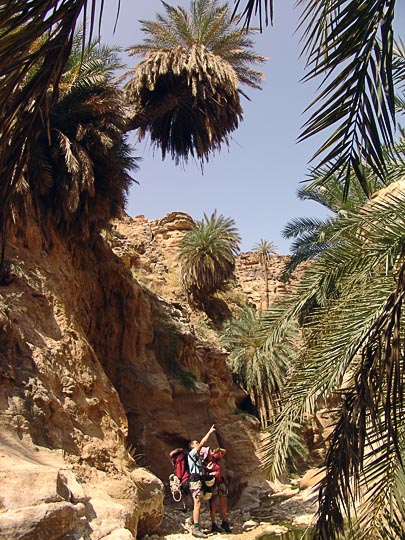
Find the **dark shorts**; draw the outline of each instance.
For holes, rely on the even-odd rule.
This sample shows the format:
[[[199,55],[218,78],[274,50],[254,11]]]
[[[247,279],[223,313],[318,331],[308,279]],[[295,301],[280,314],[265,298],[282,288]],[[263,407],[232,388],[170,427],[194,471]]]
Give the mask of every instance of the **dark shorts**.
[[[228,489],[225,483],[223,482],[219,483],[221,484],[215,484],[215,485],[212,491],[212,496],[214,497],[218,496],[220,497],[227,496],[228,494]]]

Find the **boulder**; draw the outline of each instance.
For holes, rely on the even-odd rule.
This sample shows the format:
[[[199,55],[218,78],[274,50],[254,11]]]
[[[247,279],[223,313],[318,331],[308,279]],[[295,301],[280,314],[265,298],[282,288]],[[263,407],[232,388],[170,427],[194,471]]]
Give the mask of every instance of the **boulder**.
[[[324,478],[325,474],[325,469],[315,468],[313,469],[309,469],[304,475],[301,479],[299,483],[299,489],[304,490],[315,485]]]

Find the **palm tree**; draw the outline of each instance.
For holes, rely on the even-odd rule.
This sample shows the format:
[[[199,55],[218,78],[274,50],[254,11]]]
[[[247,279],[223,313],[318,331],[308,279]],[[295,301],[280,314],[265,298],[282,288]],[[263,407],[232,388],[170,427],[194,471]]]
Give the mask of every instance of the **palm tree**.
[[[7,223],[10,215],[11,198],[25,166],[29,150],[29,145],[39,132],[46,128],[47,115],[49,104],[56,99],[58,83],[71,49],[75,27],[81,11],[87,4],[86,0],[68,0],[62,3],[55,0],[27,4],[26,0],[17,0],[3,3],[0,9],[0,76],[2,81],[0,93],[1,123],[2,142],[0,146],[0,242],[0,269],[3,265]],[[95,14],[95,5],[91,4],[90,17],[93,23]],[[42,40],[39,49],[32,46],[44,37],[48,39]],[[34,74],[28,78],[29,72]]]
[[[330,152],[320,163],[331,164],[330,171],[342,170],[347,184],[352,170],[367,192],[362,169],[362,159],[368,162],[380,178],[385,179],[385,162],[382,150],[382,141],[391,146],[393,139],[394,94],[392,73],[393,47],[392,23],[394,16],[395,0],[377,0],[365,9],[358,9],[358,0],[344,1],[337,0],[319,2],[312,0],[307,2],[302,21],[305,39],[304,48],[310,69],[308,78],[325,75],[329,85],[319,95],[313,105],[320,103],[318,110],[311,117],[302,135],[303,139],[336,125],[337,129],[320,149],[319,155],[329,148]],[[54,94],[71,46],[74,31],[79,15],[88,5],[87,0],[67,0],[62,3],[55,0],[27,5],[24,0],[5,3],[0,10],[0,73],[2,80],[0,99],[2,114],[2,138],[4,142],[0,149],[1,207],[0,231],[4,248],[6,223],[9,215],[11,195],[25,165],[29,140],[37,130],[35,122],[47,117],[43,99],[51,87]],[[272,17],[273,0],[246,0],[244,14],[248,25],[253,11],[258,11],[262,19],[262,9]],[[38,51],[32,53],[32,44],[43,35],[48,33],[48,39]],[[34,78],[25,86],[21,84],[34,64],[39,66]],[[91,2],[91,20],[93,24],[97,1]],[[344,66],[344,77],[339,74],[339,66]],[[236,0],[235,12],[243,1]],[[350,28],[351,38],[346,39]],[[336,78],[329,82],[334,73]]]
[[[89,17],[90,22],[85,28],[84,36],[91,39],[98,6],[102,20],[103,2],[83,0],[49,0],[27,4],[26,0],[3,3],[0,9],[0,74],[2,81],[0,93],[2,143],[0,147],[0,269],[3,265],[7,226],[10,215],[11,200],[26,165],[31,143],[47,129],[50,106],[57,97],[59,81],[70,53],[76,26],[80,15],[84,12],[85,20]],[[242,68],[236,72],[233,66],[225,70],[225,64],[221,64],[222,74],[217,77],[211,74],[211,82],[219,78],[227,88],[214,90],[207,88],[204,94],[226,104],[232,110],[229,114],[224,107],[220,108],[215,100],[212,104],[211,118],[225,122],[229,129],[237,124],[241,111],[236,89],[229,84],[242,74],[241,81],[259,87],[260,74],[246,67],[249,63],[262,62],[264,58],[251,52],[251,41],[241,33],[238,40],[243,50],[234,50],[234,63]],[[220,135],[214,123],[204,124],[200,117],[200,127],[212,131],[202,135],[195,130],[193,143],[204,153],[201,140],[210,140],[212,149],[219,148]],[[184,138],[190,140],[189,130],[193,127],[187,122],[181,125],[186,130]],[[233,105],[227,98],[234,98]],[[243,79],[243,66],[245,70],[245,79]],[[40,48],[34,45],[40,41]],[[228,132],[225,127],[225,141]],[[198,102],[201,106],[200,93]],[[230,20],[227,14],[224,19]],[[215,22],[220,23],[220,17]]]
[[[260,242],[253,247],[253,251],[258,252],[260,261],[263,266],[265,281],[266,303],[266,309],[270,308],[269,307],[269,296],[268,273],[268,269],[269,259],[272,254],[276,254],[276,248],[275,244],[271,241],[261,239]]]
[[[240,238],[233,219],[226,218],[222,215],[217,216],[216,209],[209,218],[205,213],[203,220],[195,222],[194,227],[183,236],[180,247],[181,275],[182,285],[190,300],[203,308],[216,292],[225,290],[230,280],[234,277],[235,263],[236,256],[239,251]]]
[[[399,393],[403,376],[398,359],[403,358],[401,306],[404,290],[405,265],[401,259],[403,242],[403,198],[397,194],[373,206],[380,211],[378,216],[365,212],[360,223],[351,215],[339,218],[339,225],[351,233],[348,237],[336,230],[340,242],[334,242],[330,252],[316,260],[313,273],[308,274],[307,292],[287,311],[292,317],[309,298],[317,295],[323,332],[312,328],[310,344],[324,344],[325,356],[302,356],[302,364],[308,368],[301,380],[303,393],[296,394],[284,416],[291,426],[302,409],[302,394],[308,403],[313,403],[318,394],[335,390],[344,373],[350,372],[356,384],[345,388],[345,406],[333,440],[327,464],[328,474],[322,488],[317,537],[334,539],[343,522],[340,503],[350,509],[349,498],[365,486],[367,477],[373,481],[372,488],[362,494],[366,504],[366,514],[360,514],[360,524],[364,525],[361,537],[376,535],[397,539],[402,535],[403,511],[403,454],[404,446],[402,404]],[[308,59],[308,79],[320,76],[325,80],[312,106],[317,107],[303,130],[301,139],[335,128],[314,158],[319,159],[317,170],[327,166],[328,172],[322,179],[323,184],[335,182],[335,172],[347,191],[352,178],[356,178],[367,195],[369,191],[363,168],[368,164],[382,184],[388,173],[383,145],[390,150],[394,141],[393,40],[392,25],[396,0],[376,0],[369,2],[358,0],[307,0],[302,23],[304,34],[304,52]],[[31,142],[41,134],[49,116],[49,104],[55,100],[58,83],[68,57],[78,16],[88,2],[81,0],[30,2],[15,0],[0,6],[0,74],[3,82],[0,91],[2,141],[0,145],[0,229],[3,259],[6,228],[11,199],[26,164]],[[262,16],[262,7],[268,8],[272,17],[272,0],[247,0],[245,14],[247,23],[256,8]],[[334,304],[327,293],[336,280],[339,293]],[[32,46],[45,33],[48,38],[38,51]],[[281,332],[282,322],[272,325],[273,335]],[[380,450],[372,452],[365,444],[366,435],[369,443]],[[328,318],[336,332],[327,334]],[[356,482],[354,488],[348,482],[351,472]],[[316,386],[316,377],[329,383]],[[339,313],[343,315],[337,325],[332,323]],[[28,80],[28,73],[36,66],[35,75]],[[352,332],[351,336],[339,334],[341,329]],[[359,311],[353,320],[353,307]],[[219,92],[219,97],[227,97],[226,92]],[[239,119],[237,107],[232,113]],[[285,439],[276,439],[282,446]]]
[[[145,57],[128,75],[132,78],[126,85],[128,97],[134,108],[129,125],[131,129],[139,128],[138,133],[140,140],[149,132],[153,144],[161,148],[163,159],[168,152],[177,161],[194,156],[202,162],[208,159],[211,152],[219,149],[223,143],[229,144],[229,134],[236,129],[243,116],[239,95],[245,95],[239,85],[259,89],[263,74],[248,66],[263,63],[266,58],[253,52],[253,42],[246,31],[237,26],[238,19],[232,19],[232,11],[228,4],[220,5],[218,0],[191,0],[189,12],[181,7],[173,7],[162,1],[166,15],[157,14],[156,21],[141,21],[143,31],[147,36],[142,44],[134,45],[128,49],[131,55]]]
[[[271,348],[267,348],[267,337],[263,329],[261,314],[250,307],[246,306],[239,310],[237,315],[225,323],[224,329],[221,333],[221,343],[229,352],[227,362],[234,376],[235,380],[248,394],[257,411],[262,426],[266,427],[268,423],[280,411],[280,398],[287,370],[288,359],[291,354],[291,343],[286,335],[276,344],[272,344]]]
[[[56,226],[61,230],[74,232],[76,237],[88,239],[92,230],[99,230],[107,225],[110,219],[119,215],[125,205],[125,195],[132,180],[128,172],[136,167],[136,159],[131,156],[131,149],[124,136],[125,118],[123,106],[123,94],[114,78],[115,70],[120,67],[116,49],[99,45],[99,41],[92,41],[83,49],[83,35],[80,31],[74,36],[71,53],[60,78],[58,99],[49,105],[49,132],[42,131],[31,143],[27,159],[27,170],[17,190],[17,195],[26,181],[32,198],[41,209],[42,216],[51,215]],[[25,195],[18,200],[24,203]]]
[[[306,321],[304,328],[304,345],[293,359],[290,378],[283,392],[284,402],[282,412],[269,429],[264,450],[267,455],[266,465],[276,476],[281,473],[286,456],[290,434],[301,419],[315,410],[319,400],[335,395],[341,396],[342,402],[338,420],[332,436],[326,462],[326,476],[321,485],[319,512],[315,537],[322,540],[340,538],[346,517],[352,518],[355,502],[358,522],[350,519],[351,527],[362,531],[361,537],[354,534],[350,538],[400,538],[401,525],[405,518],[401,487],[405,477],[403,466],[405,425],[403,421],[404,405],[402,395],[404,377],[402,352],[404,331],[400,316],[404,286],[403,272],[405,225],[403,214],[405,207],[405,187],[403,181],[394,183],[377,193],[360,211],[340,216],[330,226],[333,240],[308,269],[294,298],[290,298],[277,318],[263,325],[270,343],[279,338],[305,305],[315,298],[318,307]]]

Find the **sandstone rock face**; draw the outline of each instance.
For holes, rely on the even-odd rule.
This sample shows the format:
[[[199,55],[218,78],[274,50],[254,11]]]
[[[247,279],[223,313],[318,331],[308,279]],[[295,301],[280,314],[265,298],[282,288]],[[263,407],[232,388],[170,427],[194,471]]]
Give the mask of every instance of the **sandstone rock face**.
[[[323,469],[309,469],[300,481],[299,486],[300,490],[304,490],[310,487],[314,486],[324,478],[325,474],[325,470]]]
[[[215,341],[215,337],[201,332],[200,322],[202,314],[197,318],[190,308],[180,286],[179,246],[184,233],[192,227],[193,221],[189,215],[179,212],[174,212],[158,220],[149,220],[142,216],[131,218],[127,216],[113,222],[107,238],[114,251],[128,267],[137,279],[155,293],[150,295],[151,321],[154,326],[153,341],[147,344],[148,355],[139,351],[137,356],[149,359],[144,365],[137,360],[136,367],[123,373],[115,386],[124,389],[120,394],[126,409],[129,425],[129,440],[136,441],[139,453],[145,455],[145,464],[163,480],[171,473],[170,461],[161,458],[172,449],[204,434],[213,421],[217,427],[216,440],[210,441],[212,447],[217,443],[228,450],[225,465],[228,477],[232,478],[230,500],[236,502],[243,491],[249,489],[247,484],[262,480],[259,467],[258,450],[260,443],[259,421],[247,414],[241,414],[240,405],[246,397],[232,382],[231,374],[226,364],[226,353]],[[236,260],[236,281],[229,300],[265,308],[267,303],[264,272],[258,253],[242,253]],[[268,290],[270,303],[278,296],[295,287],[302,276],[298,271],[287,284],[281,278],[287,256],[273,255],[268,274]],[[170,371],[168,364],[177,346],[176,356],[182,369],[194,371],[199,382],[191,392]],[[139,389],[135,376],[142,380],[143,390]],[[135,386],[138,390],[136,395],[131,390]],[[150,349],[154,349],[155,355],[150,354]],[[208,336],[205,342],[202,335]]]
[[[53,539],[80,537],[98,540],[118,530],[128,529],[127,537],[136,538],[138,522],[147,523],[151,530],[158,526],[162,517],[163,486],[150,472],[147,483],[153,482],[154,487],[139,505],[135,462],[131,458],[126,447],[128,424],[123,405],[116,389],[107,375],[102,363],[112,355],[118,364],[122,353],[116,342],[123,342],[122,350],[128,348],[118,325],[112,329],[96,311],[109,311],[112,321],[121,320],[125,312],[123,295],[135,302],[140,289],[122,264],[99,237],[91,248],[65,244],[51,230],[46,241],[33,221],[27,234],[18,231],[8,246],[7,256],[18,266],[15,279],[7,287],[0,287],[0,470],[2,488],[0,496],[0,538]],[[98,349],[111,338],[111,343],[98,357]],[[111,299],[117,292],[115,288],[120,290],[119,301],[114,304]]]

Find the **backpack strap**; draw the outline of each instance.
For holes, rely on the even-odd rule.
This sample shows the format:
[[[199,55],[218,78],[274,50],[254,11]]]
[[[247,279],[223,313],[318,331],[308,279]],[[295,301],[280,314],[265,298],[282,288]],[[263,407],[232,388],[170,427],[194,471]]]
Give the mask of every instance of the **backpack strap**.
[[[200,460],[201,464],[198,463],[193,457],[190,453],[186,453],[187,457],[190,457],[191,461],[197,466],[200,468],[200,472],[198,474],[201,476],[203,476],[207,474],[207,471],[209,471],[208,467],[202,463],[201,458]]]

